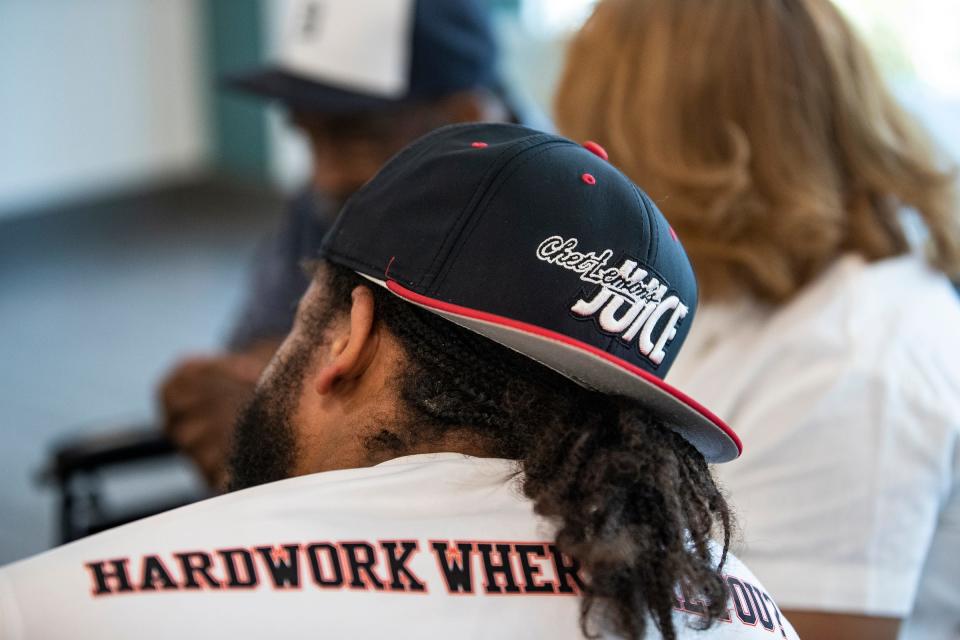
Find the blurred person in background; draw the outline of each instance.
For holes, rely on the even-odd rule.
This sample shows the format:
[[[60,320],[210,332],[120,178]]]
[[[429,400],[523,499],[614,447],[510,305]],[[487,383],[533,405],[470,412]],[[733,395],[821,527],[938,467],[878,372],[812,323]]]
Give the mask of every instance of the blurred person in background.
[[[226,352],[182,360],[167,376],[160,391],[165,431],[192,458],[212,486],[222,488],[226,481],[224,465],[235,415],[251,395],[256,381],[291,326],[296,304],[309,283],[300,261],[312,257],[343,203],[395,152],[429,130],[456,122],[518,120],[517,108],[509,108],[496,70],[497,50],[486,6],[479,0],[374,0],[366,2],[300,0],[292,5],[278,66],[230,79],[236,88],[279,101],[289,112],[292,124],[308,137],[312,158],[312,182],[291,203],[276,234],[263,247]]]
[[[669,379],[719,411],[741,434],[750,454],[716,472],[731,494],[743,531],[740,554],[777,597],[801,636],[823,640],[850,638],[932,640],[960,637],[960,301],[948,280],[960,273],[960,236],[955,175],[886,89],[870,56],[838,9],[825,0],[603,0],[572,45],[556,100],[557,125],[564,135],[603,143],[613,160],[657,201],[687,247],[704,294],[695,332]]]

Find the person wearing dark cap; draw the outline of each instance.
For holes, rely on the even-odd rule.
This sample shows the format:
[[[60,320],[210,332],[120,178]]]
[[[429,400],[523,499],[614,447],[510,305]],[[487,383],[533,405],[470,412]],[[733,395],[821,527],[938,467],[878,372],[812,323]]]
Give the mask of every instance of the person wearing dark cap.
[[[299,262],[315,250],[343,202],[376,172],[384,161],[410,141],[439,126],[459,122],[518,119],[516,102],[507,98],[496,73],[496,48],[486,8],[479,0],[298,0],[291,5],[276,66],[228,79],[235,88],[277,101],[288,109],[294,125],[308,137],[312,154],[312,185],[293,200],[278,231],[264,245],[228,344],[228,352],[182,360],[166,377],[159,392],[165,431],[195,462],[213,487],[222,487],[226,481],[224,464],[234,415],[253,391],[254,383],[292,323],[295,304],[308,285]]]
[[[742,450],[735,432],[708,410],[664,380],[694,322],[698,287],[684,249],[651,199],[601,156],[604,150],[515,125],[477,124],[439,128],[398,154],[348,202],[317,252],[310,288],[300,301],[295,324],[260,381],[253,401],[241,417],[230,467],[235,492],[118,528],[0,570],[0,634],[5,638],[74,638],[78,629],[95,630],[98,638],[526,638],[733,639],[798,637],[767,591],[727,549],[732,523],[726,503],[707,465],[736,459]]]

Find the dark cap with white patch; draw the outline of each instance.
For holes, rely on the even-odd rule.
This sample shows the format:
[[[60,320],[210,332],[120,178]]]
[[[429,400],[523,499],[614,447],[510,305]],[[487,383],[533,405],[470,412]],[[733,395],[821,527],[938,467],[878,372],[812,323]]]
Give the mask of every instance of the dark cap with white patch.
[[[697,304],[697,285],[690,262],[670,225],[648,196],[606,160],[605,152],[593,143],[581,145],[561,137],[507,124],[470,124],[441,128],[415,142],[389,161],[377,175],[348,201],[322,246],[321,257],[354,270],[389,289],[392,293],[533,359],[591,389],[637,400],[692,443],[710,463],[735,459],[743,449],[735,433],[718,417],[663,380],[689,331]]]
[[[481,0],[289,0],[286,4],[285,23],[277,59],[269,67],[228,77],[227,82],[236,89],[278,100],[292,108],[329,114],[351,114],[392,109],[399,105],[444,97],[465,90],[484,88],[499,91],[501,86],[496,69],[497,49],[488,5]]]

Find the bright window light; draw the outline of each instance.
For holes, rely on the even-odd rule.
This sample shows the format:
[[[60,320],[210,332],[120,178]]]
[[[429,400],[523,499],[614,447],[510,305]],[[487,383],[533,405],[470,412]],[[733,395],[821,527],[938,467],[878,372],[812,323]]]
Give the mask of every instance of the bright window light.
[[[547,36],[569,33],[579,28],[589,15],[597,0],[522,0],[522,20],[525,28],[531,33]]]
[[[960,99],[960,40],[955,36],[960,22],[960,3],[955,0],[915,0],[908,2],[901,0],[835,0],[865,37],[878,57],[885,72],[896,82],[915,80],[946,97]]]

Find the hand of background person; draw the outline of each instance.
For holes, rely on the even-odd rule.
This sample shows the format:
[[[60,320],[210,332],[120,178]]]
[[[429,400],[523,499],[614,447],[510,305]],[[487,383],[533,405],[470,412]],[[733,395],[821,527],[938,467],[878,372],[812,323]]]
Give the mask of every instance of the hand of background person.
[[[234,426],[238,414],[251,398],[257,381],[279,345],[280,341],[264,341],[245,351],[193,357],[181,361],[174,367],[161,384],[159,395],[164,430],[171,439],[196,465],[211,487],[222,491],[227,485],[227,463]]]

